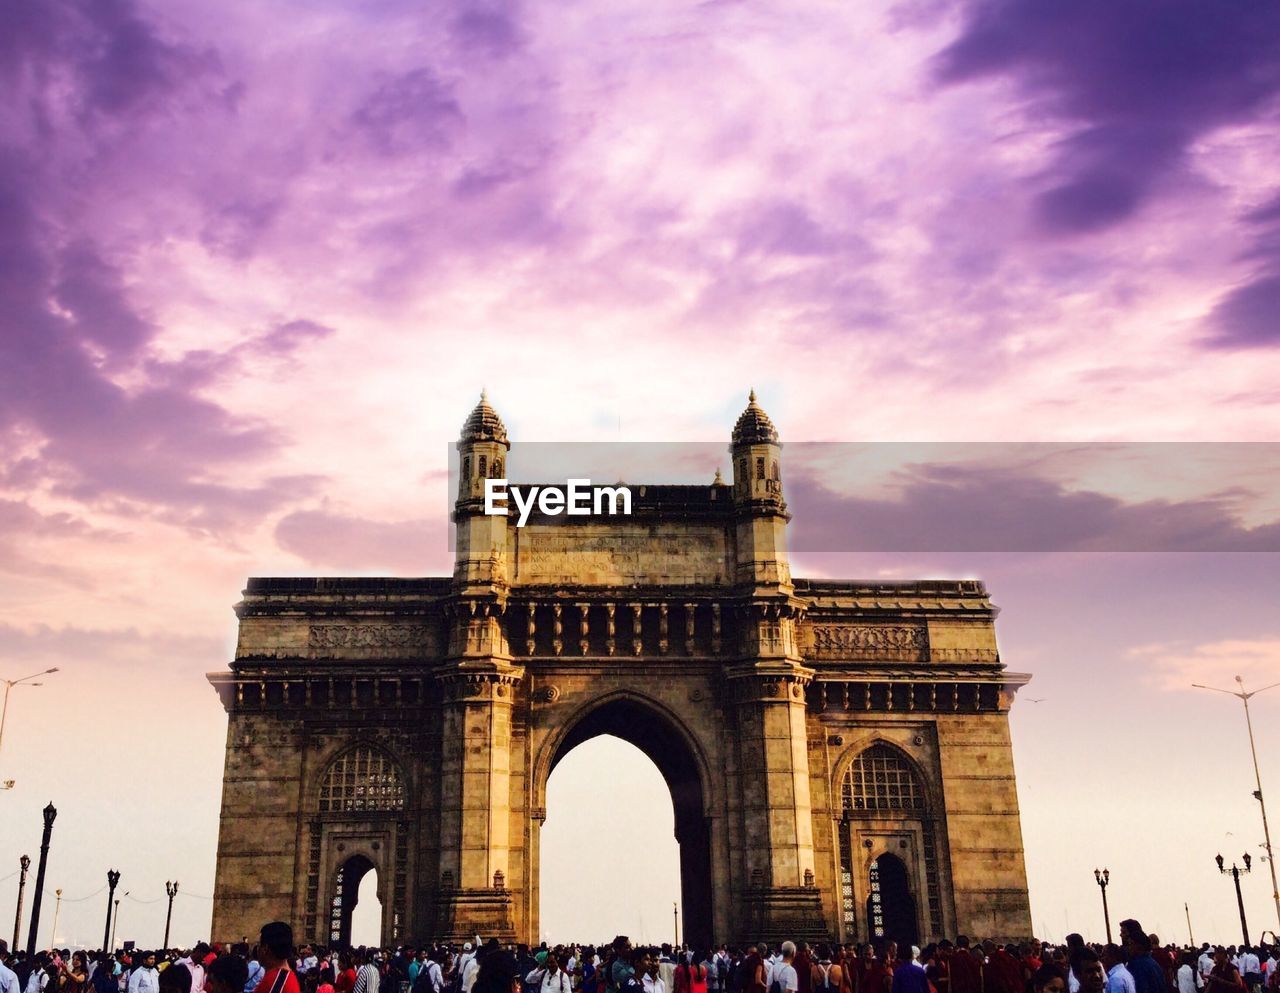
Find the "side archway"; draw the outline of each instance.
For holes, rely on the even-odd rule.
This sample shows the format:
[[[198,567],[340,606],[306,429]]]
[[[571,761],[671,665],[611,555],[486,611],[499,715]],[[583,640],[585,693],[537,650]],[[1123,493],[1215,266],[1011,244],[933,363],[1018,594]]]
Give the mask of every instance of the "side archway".
[[[855,889],[864,892],[866,936],[874,940],[904,940],[901,936],[913,936],[917,943],[924,932],[937,936],[944,934],[944,920],[936,805],[925,776],[909,755],[887,741],[875,740],[855,754],[842,775],[838,792],[841,821],[839,828],[841,924],[847,936],[857,932]],[[861,836],[870,858],[861,868],[854,858],[855,836]],[[895,837],[896,853],[889,852],[878,838]]]

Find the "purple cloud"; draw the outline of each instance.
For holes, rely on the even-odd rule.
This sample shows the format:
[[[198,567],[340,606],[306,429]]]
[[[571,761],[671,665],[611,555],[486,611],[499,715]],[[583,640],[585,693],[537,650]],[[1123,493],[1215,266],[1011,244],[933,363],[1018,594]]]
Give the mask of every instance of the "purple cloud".
[[[1074,490],[1024,471],[959,465],[917,464],[901,472],[898,498],[871,498],[833,492],[810,470],[790,471],[789,501],[795,517],[789,546],[796,552],[862,551],[875,552],[1280,552],[1280,521],[1254,527],[1242,523],[1227,493],[1219,497],[1187,500],[1156,499],[1130,503],[1100,492]]]
[[[1208,342],[1211,346],[1225,349],[1248,348],[1280,345],[1280,195],[1245,215],[1244,221],[1255,231],[1255,242],[1246,258],[1256,264],[1251,276],[1219,299],[1207,318]]]
[[[1137,0],[1127,3],[1087,0],[1062,4],[1023,0],[978,0],[971,5],[961,36],[937,57],[936,78],[945,85],[998,76],[1012,79],[1034,113],[1055,122],[1068,133],[1059,143],[1049,173],[1036,178],[1039,218],[1048,233],[1066,235],[1104,230],[1129,217],[1156,192],[1162,182],[1186,167],[1186,152],[1191,143],[1214,128],[1250,119],[1280,92],[1280,65],[1274,55],[1280,43],[1280,7],[1267,3],[1247,3],[1209,10],[1196,0]]]

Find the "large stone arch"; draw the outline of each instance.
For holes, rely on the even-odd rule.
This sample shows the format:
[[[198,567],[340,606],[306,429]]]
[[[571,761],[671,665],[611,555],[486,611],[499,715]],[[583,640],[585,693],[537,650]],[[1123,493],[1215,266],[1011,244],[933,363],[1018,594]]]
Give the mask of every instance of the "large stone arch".
[[[675,831],[680,850],[681,892],[685,939],[694,944],[711,942],[714,926],[713,870],[711,826],[715,793],[711,769],[699,738],[681,716],[656,698],[633,689],[619,689],[586,696],[540,745],[533,759],[532,793],[533,809],[546,812],[546,785],[557,763],[579,745],[601,735],[610,734],[635,746],[654,763],[670,788],[675,817]],[[541,910],[534,899],[529,908],[535,927]],[[530,844],[539,845],[538,832],[534,832]],[[535,852],[532,862],[535,866],[540,860]]]

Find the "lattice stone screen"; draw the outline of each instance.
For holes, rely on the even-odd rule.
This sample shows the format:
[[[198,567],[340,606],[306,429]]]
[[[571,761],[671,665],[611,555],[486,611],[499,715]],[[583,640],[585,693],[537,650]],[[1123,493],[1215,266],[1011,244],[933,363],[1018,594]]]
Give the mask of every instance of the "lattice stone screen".
[[[404,806],[404,792],[399,766],[383,752],[368,746],[358,746],[341,755],[330,767],[321,788],[320,799],[320,812],[349,812],[401,810]]]
[[[875,745],[862,752],[854,761],[844,777],[842,788],[842,807],[847,810],[868,811],[925,810],[926,802],[914,771],[908,762],[896,751],[884,745]]]

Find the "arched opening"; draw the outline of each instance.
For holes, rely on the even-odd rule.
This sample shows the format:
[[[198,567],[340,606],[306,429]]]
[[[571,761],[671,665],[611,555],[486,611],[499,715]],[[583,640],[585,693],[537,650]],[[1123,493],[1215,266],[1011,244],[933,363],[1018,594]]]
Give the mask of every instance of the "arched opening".
[[[356,892],[355,903],[351,908],[351,928],[350,943],[355,946],[380,946],[382,942],[382,924],[383,908],[378,893],[379,881],[376,868],[365,873]]]
[[[935,936],[945,933],[936,825],[925,785],[914,763],[896,747],[879,741],[859,753],[846,770],[840,788],[842,819],[839,834],[841,874],[842,928],[847,939],[855,934],[852,886],[855,869],[853,855],[858,846],[855,836],[861,830],[867,848],[872,846],[871,837],[884,832],[897,836],[902,849],[913,849],[909,862],[887,853],[873,863],[864,884],[867,933],[873,939],[905,940],[897,935],[913,935],[916,944],[922,929]],[[910,846],[902,837],[903,830],[916,834],[917,846]],[[923,879],[918,875],[922,863]]]
[[[674,813],[668,787],[653,762],[636,747],[612,735],[601,735],[574,748],[556,767],[546,786],[547,817],[540,831],[540,939],[554,943],[629,935],[636,942],[657,943],[673,940],[672,905],[680,896],[679,848],[674,835]],[[619,883],[625,887],[626,900],[619,900]]]
[[[901,949],[920,944],[915,904],[911,895],[907,868],[903,861],[890,853],[883,853],[870,864],[868,883],[867,914],[872,938],[877,941],[896,941]]]
[[[657,709],[633,698],[619,698],[604,703],[585,714],[561,740],[552,759],[548,776],[578,746],[602,736],[611,736],[635,747],[656,766],[670,795],[675,839],[679,850],[680,939],[695,944],[709,943],[712,937],[712,905],[710,831],[703,800],[703,788],[698,763],[682,731]],[[584,853],[576,872],[576,887],[602,886],[616,894],[622,879],[634,876],[624,868],[628,853],[612,846],[603,838],[604,844],[593,847],[590,853]],[[628,784],[605,767],[595,770],[594,801],[631,811],[640,818],[636,800],[628,793]],[[668,902],[664,920],[645,925],[660,936],[675,931]],[[567,939],[584,940],[595,936],[565,935]],[[548,805],[548,824],[554,816]]]
[[[376,892],[376,873],[372,861],[364,855],[353,855],[346,859],[338,868],[335,874],[331,899],[330,922],[330,944],[339,948],[346,948],[363,943],[354,939],[355,910],[360,903],[362,894],[367,898],[369,893],[363,884],[366,879],[373,885],[371,906],[377,903]],[[379,943],[381,928],[381,906],[377,905],[377,918],[371,943]],[[359,916],[362,924],[361,933],[365,931],[364,921],[367,911]]]

